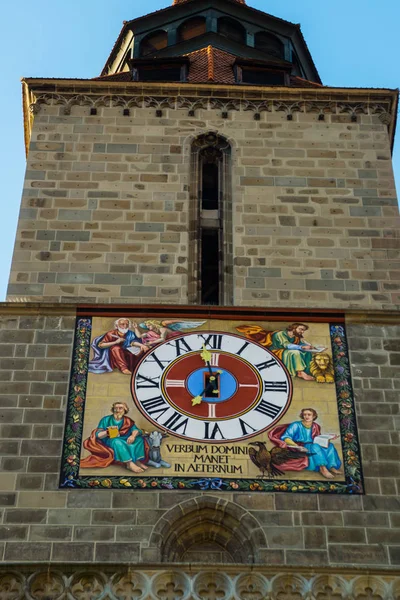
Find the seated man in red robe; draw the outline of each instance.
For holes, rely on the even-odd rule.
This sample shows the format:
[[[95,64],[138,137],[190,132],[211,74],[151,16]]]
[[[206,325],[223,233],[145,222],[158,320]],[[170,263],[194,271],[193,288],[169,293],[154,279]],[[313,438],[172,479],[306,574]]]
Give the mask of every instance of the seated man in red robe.
[[[111,372],[116,368],[125,374],[131,374],[138,361],[140,355],[149,349],[136,334],[137,324],[132,322],[127,318],[120,318],[115,321],[114,325],[114,329],[94,339],[91,345],[93,352],[93,357],[89,362],[89,372],[97,374]]]

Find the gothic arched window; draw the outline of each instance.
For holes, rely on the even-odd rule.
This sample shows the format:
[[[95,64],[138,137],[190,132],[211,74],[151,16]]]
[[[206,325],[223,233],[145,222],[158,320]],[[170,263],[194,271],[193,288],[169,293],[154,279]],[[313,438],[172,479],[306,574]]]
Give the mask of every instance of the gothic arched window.
[[[140,56],[143,57],[155,53],[160,50],[167,47],[168,41],[167,31],[159,30],[150,34],[143,39],[140,45]]]
[[[255,48],[272,56],[284,59],[285,54],[284,51],[284,45],[279,38],[271,34],[264,31],[262,31],[255,34]]]
[[[178,29],[178,42],[184,41],[200,36],[206,32],[206,19],[203,17],[195,17],[189,19],[180,25]]]
[[[242,44],[246,44],[246,31],[244,27],[239,23],[233,19],[226,17],[222,17],[218,19],[218,33],[223,36],[228,38],[231,40],[238,42]]]
[[[203,304],[232,304],[233,295],[232,266],[232,246],[233,242],[232,221],[231,162],[231,148],[227,140],[214,133],[208,133],[197,138],[192,144],[190,230],[189,258],[193,277],[189,285],[189,297],[191,302]]]

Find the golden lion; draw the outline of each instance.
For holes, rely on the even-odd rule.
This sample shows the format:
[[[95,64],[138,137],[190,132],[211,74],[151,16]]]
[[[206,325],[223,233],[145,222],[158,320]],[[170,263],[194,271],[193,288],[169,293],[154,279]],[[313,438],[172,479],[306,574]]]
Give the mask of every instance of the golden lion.
[[[333,368],[332,359],[328,353],[324,352],[319,353],[315,354],[310,364],[310,372],[317,382],[322,383],[334,383],[334,372]]]

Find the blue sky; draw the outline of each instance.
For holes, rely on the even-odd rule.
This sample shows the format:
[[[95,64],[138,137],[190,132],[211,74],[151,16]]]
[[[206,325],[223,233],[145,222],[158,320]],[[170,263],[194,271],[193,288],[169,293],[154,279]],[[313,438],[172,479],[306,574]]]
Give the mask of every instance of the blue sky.
[[[4,299],[13,247],[25,167],[20,77],[72,77],[91,78],[99,74],[122,26],[122,22],[167,6],[173,1],[147,0],[146,4],[133,0],[71,0],[65,3],[58,0],[20,0],[3,4],[0,43],[2,62],[2,88],[0,96],[0,129],[3,141],[0,151],[0,168],[2,185],[3,227],[0,243],[2,260],[0,266],[0,300]],[[400,0],[336,0],[332,2],[317,0],[247,0],[249,5],[284,19],[301,24],[303,32],[324,84],[334,86],[396,88],[400,86],[400,70],[398,59]],[[400,172],[400,141],[395,148],[394,165],[399,190]]]

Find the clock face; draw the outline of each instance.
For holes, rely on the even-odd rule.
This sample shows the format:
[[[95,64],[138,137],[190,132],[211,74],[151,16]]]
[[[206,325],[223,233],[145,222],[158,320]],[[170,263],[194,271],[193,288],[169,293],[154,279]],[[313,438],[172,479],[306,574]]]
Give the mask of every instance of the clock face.
[[[143,415],[157,427],[165,430],[175,436],[195,441],[215,443],[238,441],[255,436],[269,428],[280,419],[289,406],[292,395],[292,380],[284,366],[274,354],[261,345],[233,334],[203,331],[176,336],[158,345],[144,356],[133,374],[131,386],[134,402]]]

